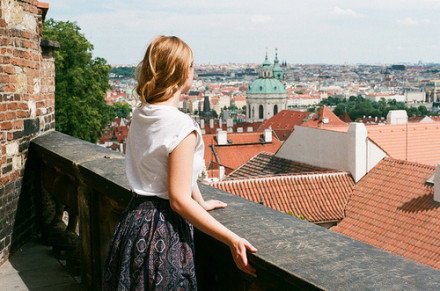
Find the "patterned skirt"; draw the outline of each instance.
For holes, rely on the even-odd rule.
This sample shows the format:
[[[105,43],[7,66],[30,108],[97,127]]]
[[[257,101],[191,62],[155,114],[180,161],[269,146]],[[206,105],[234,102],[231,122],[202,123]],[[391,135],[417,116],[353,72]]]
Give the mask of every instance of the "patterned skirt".
[[[193,226],[170,208],[169,201],[155,197],[133,196],[119,222],[114,233],[104,267],[103,290],[197,290],[193,253],[194,255]]]

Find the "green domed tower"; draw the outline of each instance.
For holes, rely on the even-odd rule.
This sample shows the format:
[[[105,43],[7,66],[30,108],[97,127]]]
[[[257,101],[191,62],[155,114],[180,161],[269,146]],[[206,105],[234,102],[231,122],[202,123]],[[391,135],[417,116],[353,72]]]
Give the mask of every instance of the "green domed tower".
[[[277,52],[276,51],[275,57],[273,69],[273,74],[275,78],[279,80],[283,80],[284,78],[284,76],[282,68],[280,66],[277,54]]]
[[[274,67],[271,66],[266,53],[266,56],[259,74],[259,78],[253,81],[248,88],[246,94],[247,111],[246,114],[247,121],[251,122],[262,121],[270,118],[282,110],[286,109],[287,97],[287,92],[285,86],[280,80],[283,80],[283,72],[279,64],[278,58],[276,54]]]

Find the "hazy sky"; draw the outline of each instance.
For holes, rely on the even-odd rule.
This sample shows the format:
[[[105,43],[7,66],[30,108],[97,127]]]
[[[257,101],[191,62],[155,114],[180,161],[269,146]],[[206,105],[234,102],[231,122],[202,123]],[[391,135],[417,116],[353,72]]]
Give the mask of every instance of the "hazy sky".
[[[392,63],[424,61],[440,63],[440,0],[301,0],[215,0],[196,1],[192,0],[74,0],[46,0],[50,5],[47,17],[65,21],[76,21],[89,41],[95,45],[94,55],[105,58],[111,64],[139,63],[148,44],[157,35],[177,35],[187,42],[193,49],[196,63],[258,63],[263,62],[267,46],[270,60],[273,61],[276,47],[280,59],[295,64],[322,63],[340,64],[347,63]]]

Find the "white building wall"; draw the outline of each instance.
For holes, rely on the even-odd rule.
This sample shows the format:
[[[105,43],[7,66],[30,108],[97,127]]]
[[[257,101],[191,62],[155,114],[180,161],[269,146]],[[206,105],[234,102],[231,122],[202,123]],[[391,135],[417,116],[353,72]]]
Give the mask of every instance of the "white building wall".
[[[386,155],[384,151],[373,142],[371,140],[367,139],[367,172],[368,172],[379,163],[379,161],[383,159]]]
[[[284,143],[276,154],[277,157],[283,158],[304,163],[310,164],[315,166],[350,172],[355,182],[357,182],[382,159],[386,156],[385,152],[367,138],[367,131],[364,123],[351,123],[347,133],[333,131],[299,126],[295,127],[295,131],[290,136]]]
[[[346,146],[341,146],[347,144],[347,133],[336,132],[314,128],[300,126],[296,126],[293,132],[280,148],[276,154],[277,157],[305,163],[317,166],[329,168],[343,171],[347,171],[347,153]]]

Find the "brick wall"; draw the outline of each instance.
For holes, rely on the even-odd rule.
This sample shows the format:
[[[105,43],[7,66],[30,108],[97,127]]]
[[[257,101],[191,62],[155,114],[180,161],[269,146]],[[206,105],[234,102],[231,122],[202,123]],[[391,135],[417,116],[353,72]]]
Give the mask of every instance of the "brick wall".
[[[54,113],[55,72],[52,46],[58,44],[42,40],[42,15],[47,4],[31,0],[0,0],[0,167],[0,264],[7,259],[11,251],[11,246],[18,245],[35,232],[35,199],[31,193],[23,193],[24,184],[25,166],[27,159],[29,143],[31,139],[47,131],[53,130],[55,126]]]

